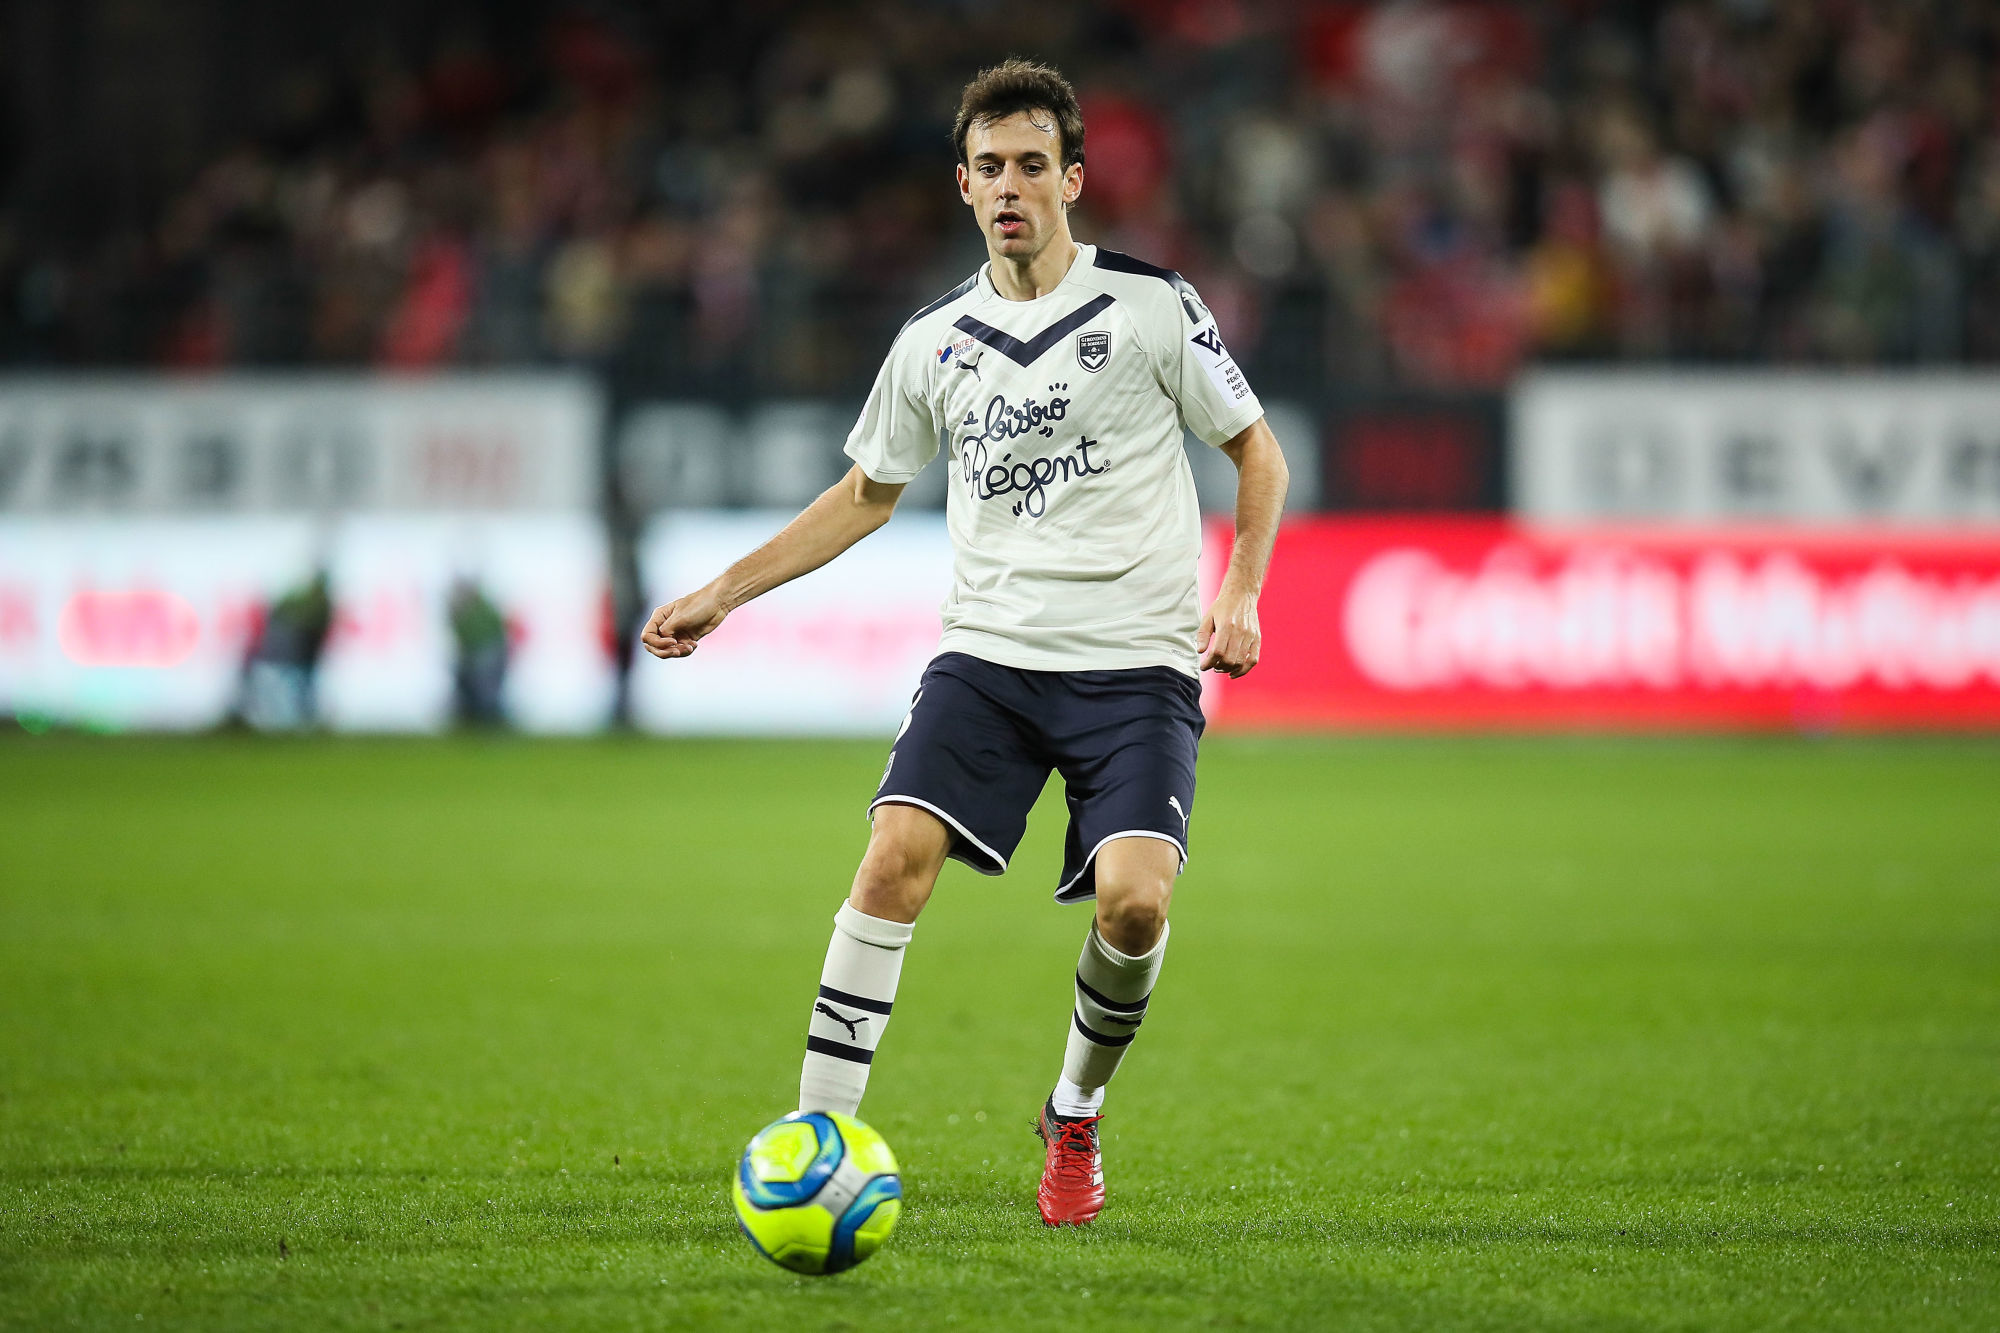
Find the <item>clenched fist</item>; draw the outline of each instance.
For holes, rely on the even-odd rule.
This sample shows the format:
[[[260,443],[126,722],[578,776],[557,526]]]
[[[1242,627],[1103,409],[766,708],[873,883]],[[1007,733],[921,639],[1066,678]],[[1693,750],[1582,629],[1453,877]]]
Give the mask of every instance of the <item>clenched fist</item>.
[[[1223,672],[1234,678],[1241,678],[1255,666],[1261,653],[1261,631],[1255,597],[1244,593],[1226,583],[1202,621],[1196,639],[1200,650],[1199,669]]]
[[[703,588],[656,609],[640,636],[644,648],[658,659],[684,658],[694,652],[698,641],[722,624],[729,610],[711,586]]]

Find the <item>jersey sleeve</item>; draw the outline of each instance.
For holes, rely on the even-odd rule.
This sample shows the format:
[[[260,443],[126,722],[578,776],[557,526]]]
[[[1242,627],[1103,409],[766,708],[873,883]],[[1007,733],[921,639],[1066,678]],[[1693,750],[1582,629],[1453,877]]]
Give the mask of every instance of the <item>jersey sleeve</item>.
[[[1184,425],[1209,445],[1219,447],[1264,416],[1260,403],[1221,337],[1214,317],[1190,287],[1182,283],[1158,331],[1172,338],[1175,345],[1162,348],[1162,379],[1177,402]]]
[[[929,399],[928,368],[923,350],[905,331],[891,347],[861,412],[844,445],[844,451],[870,479],[885,483],[907,483],[939,452],[939,431]]]

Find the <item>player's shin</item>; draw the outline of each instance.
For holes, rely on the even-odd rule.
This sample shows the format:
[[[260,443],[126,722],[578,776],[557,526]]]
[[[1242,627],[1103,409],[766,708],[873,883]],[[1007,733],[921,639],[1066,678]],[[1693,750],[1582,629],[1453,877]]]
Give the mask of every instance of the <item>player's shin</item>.
[[[871,916],[844,902],[838,911],[811,1017],[801,1078],[799,1109],[856,1114],[866,1085],[870,1064],[891,1012],[906,947],[913,934],[913,925]]]
[[[1142,956],[1125,955],[1104,941],[1093,924],[1080,956],[1075,985],[1075,1003],[1062,1073],[1051,1101],[1056,1114],[1069,1117],[1097,1115],[1102,1105],[1104,1090],[1139,1030],[1163,959],[1169,931],[1163,929],[1160,940]]]

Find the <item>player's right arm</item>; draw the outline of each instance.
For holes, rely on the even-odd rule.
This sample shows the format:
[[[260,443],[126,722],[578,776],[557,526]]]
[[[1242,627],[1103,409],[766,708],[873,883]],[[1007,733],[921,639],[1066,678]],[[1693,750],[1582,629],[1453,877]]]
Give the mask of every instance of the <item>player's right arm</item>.
[[[641,636],[642,645],[657,658],[670,659],[691,655],[698,641],[718,627],[732,610],[773,588],[821,567],[888,522],[905,484],[874,481],[856,466],[838,483],[826,490],[777,535],[738,561],[704,587],[656,609]]]
[[[892,347],[844,450],[855,463],[841,481],[824,492],[780,533],[733,565],[708,585],[657,609],[640,637],[644,648],[660,659],[684,658],[736,608],[771,589],[823,566],[888,521],[905,486],[938,451],[937,426],[929,404],[925,330],[906,326]]]

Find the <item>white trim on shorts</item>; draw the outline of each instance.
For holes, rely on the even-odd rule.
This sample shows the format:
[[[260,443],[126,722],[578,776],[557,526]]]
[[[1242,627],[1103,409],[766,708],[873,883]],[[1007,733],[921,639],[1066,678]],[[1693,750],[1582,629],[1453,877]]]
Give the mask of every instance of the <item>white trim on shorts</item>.
[[[1179,873],[1184,872],[1188,857],[1187,849],[1183,843],[1169,834],[1147,829],[1134,829],[1117,832],[1102,838],[1085,859],[1077,874],[1055,891],[1054,898],[1057,903],[1065,905],[1090,900],[1095,894],[1072,897],[1065,896],[1090,868],[1103,847],[1112,841],[1124,838],[1150,838],[1173,844],[1179,853]]]
[[[970,832],[957,818],[935,805],[916,797],[903,795],[878,796],[870,805],[867,812],[871,822],[874,812],[879,806],[892,803],[909,805],[923,809],[940,819],[1000,866],[997,870],[968,861],[961,857],[954,857],[979,873],[989,876],[1000,876],[1007,868],[1007,858],[1001,856]]]

